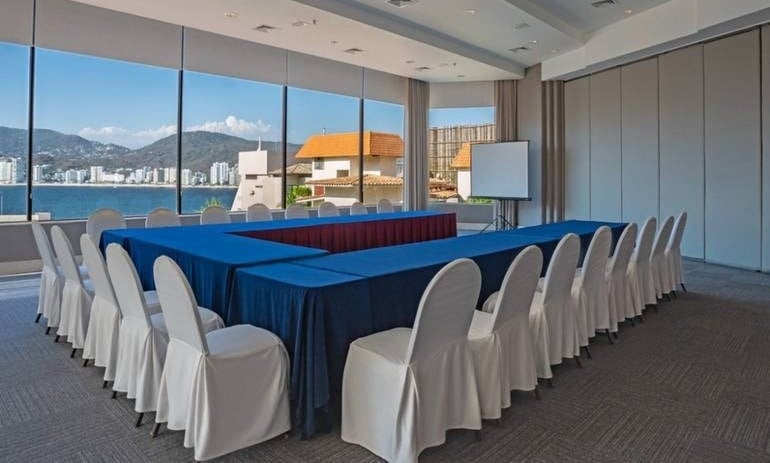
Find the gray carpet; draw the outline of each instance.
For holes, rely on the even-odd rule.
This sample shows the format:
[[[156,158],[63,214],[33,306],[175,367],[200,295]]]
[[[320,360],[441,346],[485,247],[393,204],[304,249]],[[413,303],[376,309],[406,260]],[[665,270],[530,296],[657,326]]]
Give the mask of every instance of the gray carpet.
[[[689,292],[673,302],[661,303],[659,313],[647,311],[643,325],[624,327],[615,346],[602,337],[592,343],[593,360],[584,359],[582,370],[570,362],[555,369],[555,388],[541,387],[542,401],[530,394],[514,393],[513,406],[505,412],[502,424],[486,423],[479,442],[470,431],[450,431],[445,445],[424,451],[421,462],[573,461],[726,462],[770,461],[770,275],[689,262],[685,265]],[[155,439],[149,438],[150,424],[135,429],[131,402],[123,399],[110,400],[110,391],[101,389],[101,369],[81,367],[80,359],[70,359],[68,344],[53,344],[53,336],[43,336],[43,326],[32,323],[36,302],[37,278],[0,279],[0,461],[163,461],[192,461],[192,450],[182,448],[182,433],[165,431]],[[335,431],[304,442],[295,437],[281,438],[226,456],[222,461],[318,462],[379,461],[363,448],[343,443]]]

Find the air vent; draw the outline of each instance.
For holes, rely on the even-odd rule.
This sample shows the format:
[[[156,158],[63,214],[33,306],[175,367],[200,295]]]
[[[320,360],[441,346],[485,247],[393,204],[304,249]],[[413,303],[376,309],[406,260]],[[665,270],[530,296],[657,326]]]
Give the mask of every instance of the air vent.
[[[422,72],[426,71],[431,70],[431,68],[426,66],[422,66],[415,69],[417,71]]]
[[[525,22],[521,22],[523,23],[516,24],[514,27],[515,30],[522,30],[531,27],[531,25]]]
[[[363,49],[355,48],[350,48],[343,51],[346,53],[355,55],[356,54],[363,53],[364,51]]]
[[[402,8],[413,5],[418,2],[416,1],[418,0],[387,0],[387,3],[396,7],[401,8]]]
[[[264,33],[268,33],[272,31],[277,29],[277,27],[272,26],[264,24],[253,28],[253,30]]]
[[[618,0],[599,0],[592,2],[591,5],[596,8],[600,8],[617,5],[619,4]]]
[[[525,46],[519,46],[521,47],[517,47],[510,49],[511,52],[516,53],[521,53],[525,52],[530,51],[530,48]]]

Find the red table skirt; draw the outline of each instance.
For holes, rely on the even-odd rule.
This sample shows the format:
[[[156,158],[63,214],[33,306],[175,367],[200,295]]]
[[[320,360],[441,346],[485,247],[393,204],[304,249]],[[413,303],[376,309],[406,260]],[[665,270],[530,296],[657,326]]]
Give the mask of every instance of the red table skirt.
[[[332,253],[337,253],[439,239],[448,238],[457,236],[455,213],[446,213],[422,217],[402,218],[359,222],[337,223],[278,229],[237,232],[238,235],[295,245],[324,249]]]

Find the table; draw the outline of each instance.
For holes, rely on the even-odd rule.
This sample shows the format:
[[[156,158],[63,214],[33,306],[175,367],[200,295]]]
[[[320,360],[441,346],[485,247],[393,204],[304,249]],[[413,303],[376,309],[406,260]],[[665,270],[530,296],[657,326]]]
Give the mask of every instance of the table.
[[[626,225],[625,223],[593,221],[568,220],[566,221],[534,226],[520,228],[505,232],[510,234],[533,236],[551,236],[559,239],[568,233],[575,233],[581,238],[581,252],[579,262],[581,265],[595,231],[601,226],[606,225],[611,229],[612,235],[612,243],[611,252],[613,252],[616,244]]]

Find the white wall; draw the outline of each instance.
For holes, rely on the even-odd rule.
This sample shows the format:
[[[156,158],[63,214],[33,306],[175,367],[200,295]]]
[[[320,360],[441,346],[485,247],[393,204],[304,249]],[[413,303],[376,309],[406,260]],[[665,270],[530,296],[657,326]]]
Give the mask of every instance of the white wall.
[[[689,217],[683,244],[684,255],[712,262],[753,269],[770,270],[770,237],[769,198],[770,118],[760,116],[770,110],[770,98],[760,88],[770,88],[770,72],[762,73],[761,66],[770,71],[770,47],[760,47],[760,31],[755,30],[679,50],[657,57],[568,82],[565,87],[566,189],[566,217],[581,219],[641,221],[648,216],[663,218],[687,210]],[[769,44],[768,29],[764,29],[762,40]]]

